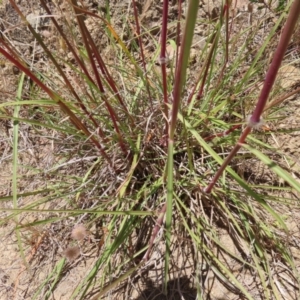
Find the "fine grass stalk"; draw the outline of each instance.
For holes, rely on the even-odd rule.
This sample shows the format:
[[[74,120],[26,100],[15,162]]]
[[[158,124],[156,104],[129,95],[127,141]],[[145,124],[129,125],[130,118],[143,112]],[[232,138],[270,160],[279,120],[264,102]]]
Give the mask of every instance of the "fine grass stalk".
[[[253,113],[249,118],[247,126],[241,135],[237,143],[222,165],[213,178],[209,184],[204,190],[205,193],[210,193],[212,189],[223,172],[230,162],[240,149],[245,142],[247,137],[250,133],[253,128],[259,128],[263,123],[261,116],[265,107],[269,95],[276,78],[279,69],[290,40],[294,30],[296,24],[299,18],[300,12],[300,1],[295,0],[292,5],[278,45],[276,50],[274,54],[272,62],[266,76],[263,87],[260,94],[258,101]]]
[[[299,87],[287,90],[278,88],[270,93],[300,10],[299,1],[289,2],[286,8],[290,13],[279,42],[278,36],[286,16],[285,11],[277,12],[265,6],[264,17],[259,10],[233,15],[235,1],[227,0],[219,3],[219,13],[213,17],[204,14],[205,7],[199,7],[201,1],[163,1],[158,5],[151,1],[129,1],[128,5],[107,0],[103,5],[87,6],[86,1],[52,2],[40,0],[43,12],[43,25],[34,29],[26,19],[22,4],[9,0],[20,18],[18,29],[32,35],[39,47],[39,56],[20,52],[15,45],[11,28],[0,33],[0,53],[24,75],[32,81],[28,88],[18,86],[17,98],[8,96],[0,104],[0,121],[9,129],[3,138],[5,149],[1,162],[12,167],[5,193],[1,193],[1,226],[8,226],[13,222],[21,255],[25,261],[27,251],[36,250],[28,265],[39,263],[51,255],[50,268],[26,296],[36,299],[49,298],[61,289],[63,280],[84,265],[84,273],[68,293],[69,299],[132,298],[135,291],[157,297],[154,287],[168,297],[181,297],[205,299],[214,298],[215,284],[211,287],[205,277],[208,271],[215,282],[220,283],[245,299],[253,299],[253,289],[266,298],[280,298],[283,294],[279,286],[281,270],[289,270],[289,280],[297,287],[300,281],[293,253],[294,237],[286,223],[291,211],[299,209],[295,194],[300,191],[299,184],[292,173],[298,160],[278,147],[281,134],[296,133],[297,127],[279,129],[275,126],[252,130],[261,123],[262,112],[269,113],[265,120],[273,124],[286,120],[290,106],[278,106],[288,98],[299,93]],[[188,284],[199,293],[185,295],[185,288],[181,287],[182,273],[186,271],[185,258],[192,263],[191,271],[198,278]],[[20,231],[41,231],[45,240],[25,246]],[[86,235],[82,241],[73,238],[73,229],[81,225]],[[243,275],[250,271],[256,287],[245,285]],[[75,261],[66,254],[66,249],[81,249]],[[269,63],[269,57],[279,43],[263,85],[262,80]],[[32,57],[43,60],[44,65],[30,64]],[[261,164],[267,167],[267,175],[259,175]],[[64,43],[63,50],[55,45],[55,37]],[[245,123],[245,119],[259,98],[252,116]],[[172,46],[175,54],[168,57],[167,46]],[[42,33],[45,28],[51,33],[53,40]],[[249,24],[244,20],[247,13],[251,14]],[[276,177],[268,178],[268,171],[273,171]],[[145,284],[152,288],[141,292]],[[27,143],[17,139],[21,134]],[[240,137],[238,132],[246,125]],[[256,93],[263,86],[261,94]]]

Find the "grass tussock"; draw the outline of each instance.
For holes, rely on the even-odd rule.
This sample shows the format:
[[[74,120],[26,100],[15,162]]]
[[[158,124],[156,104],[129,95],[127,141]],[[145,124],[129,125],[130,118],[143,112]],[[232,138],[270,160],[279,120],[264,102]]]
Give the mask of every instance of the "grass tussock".
[[[178,299],[205,299],[237,295],[243,299],[296,299],[299,294],[299,275],[295,253],[299,251],[291,211],[299,209],[299,163],[293,154],[284,152],[278,145],[283,134],[297,134],[298,126],[283,126],[290,115],[297,114],[298,104],[294,100],[300,92],[297,83],[282,81],[280,66],[294,65],[293,73],[299,68],[298,1],[289,1],[285,6],[250,2],[244,11],[233,1],[225,1],[206,13],[198,1],[165,1],[157,3],[131,1],[130,6],[111,1],[96,5],[74,0],[62,3],[40,0],[41,14],[28,16],[27,7],[10,0],[9,5],[18,21],[16,28],[6,25],[0,38],[0,51],[2,58],[17,70],[9,82],[15,82],[15,91],[0,100],[0,122],[7,132],[1,136],[3,152],[2,162],[9,175],[1,183],[3,189],[9,184],[10,188],[1,194],[1,226],[12,226],[24,270],[31,276],[51,254],[47,274],[27,291],[32,299],[50,299],[70,273],[76,275],[83,263],[86,267],[68,290],[68,299],[98,299],[102,297],[118,299]],[[23,30],[31,46],[16,43],[16,30]],[[215,282],[222,284],[218,295]]]

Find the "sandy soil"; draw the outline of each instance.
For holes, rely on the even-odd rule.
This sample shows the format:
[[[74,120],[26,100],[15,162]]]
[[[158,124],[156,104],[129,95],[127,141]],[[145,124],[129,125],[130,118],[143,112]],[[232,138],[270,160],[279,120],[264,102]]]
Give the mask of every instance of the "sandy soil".
[[[26,228],[21,231],[21,238],[25,246],[24,255],[29,266],[25,266],[19,251],[15,229],[16,223],[11,219],[5,223],[1,222],[0,231],[0,299],[33,299],[38,287],[45,281],[45,292],[53,285],[53,291],[48,294],[43,294],[36,299],[69,299],[74,290],[97,260],[97,250],[100,245],[94,231],[83,243],[76,243],[80,249],[80,256],[71,262],[65,260],[64,251],[71,241],[72,222],[54,223],[40,230],[36,228]],[[169,285],[170,294],[168,298],[162,294],[163,243],[156,249],[150,262],[140,273],[124,284],[112,294],[108,294],[104,299],[195,299],[197,294],[197,281],[201,281],[205,290],[204,299],[244,299],[238,293],[236,287],[228,280],[219,276],[207,265],[193,256],[194,248],[187,238],[178,234],[178,239],[173,241],[173,255],[171,267],[172,276]],[[30,135],[30,128],[23,125],[20,145],[20,156],[23,164],[41,168],[55,163],[54,148],[52,143],[42,138],[33,140]],[[11,190],[12,158],[11,135],[11,124],[7,121],[1,120],[0,131],[2,159],[1,158],[0,196],[9,198],[0,204],[2,209],[12,208]],[[21,26],[17,15],[13,10],[8,1],[3,0],[0,10],[1,30],[11,30],[11,36],[21,52],[32,51],[28,45],[33,45],[33,40],[28,31]],[[300,147],[299,130],[290,134],[284,133],[270,137],[271,143],[295,158],[296,163],[293,164],[283,160],[283,164],[298,181],[300,177]],[[18,70],[7,62],[1,60],[0,103],[14,98],[18,79]],[[240,281],[247,287],[254,299],[264,299],[256,277],[228,256],[221,258]],[[283,212],[288,216],[286,221],[290,232],[286,239],[293,252],[296,267],[300,272],[300,250],[299,210]],[[299,299],[299,286],[278,259],[277,268],[278,285],[286,299]],[[159,13],[160,1],[147,0],[140,2],[140,19],[150,28],[155,28],[160,17]],[[288,118],[276,125],[283,128],[300,128],[300,97],[290,97],[286,111]],[[298,83],[300,78],[300,69],[296,66],[281,71],[280,84],[287,89]],[[202,17],[213,18],[220,1],[204,0],[201,6]],[[220,229],[219,234],[221,242],[235,255],[240,256],[240,250],[224,229]],[[115,1],[115,9],[112,20],[116,28],[121,28],[122,24],[116,16],[129,7],[127,1]],[[42,14],[41,8],[32,0],[23,5],[25,16]],[[65,266],[57,282],[55,278],[48,280],[52,269],[63,264]],[[237,7],[241,14],[247,15],[248,0],[237,0]],[[259,163],[254,166],[261,171],[258,181],[271,175],[267,169]],[[19,222],[23,224],[37,220],[35,214],[23,214]],[[22,182],[20,188],[24,193],[34,187],[34,183]],[[45,34],[52,33],[46,20],[40,25]],[[203,38],[203,29],[198,28],[195,40]],[[9,212],[1,211],[1,220],[10,215]],[[175,5],[176,1],[172,1],[171,14],[175,14]],[[299,199],[299,195],[287,193],[286,197],[294,197]],[[105,7],[105,1],[98,1],[99,7]],[[19,168],[22,175],[29,171],[24,168]],[[86,1],[92,8],[95,1]],[[153,34],[158,35],[157,29],[153,29]],[[98,42],[105,45],[105,39]],[[95,30],[94,37],[98,34]],[[243,170],[247,173],[246,166]]]

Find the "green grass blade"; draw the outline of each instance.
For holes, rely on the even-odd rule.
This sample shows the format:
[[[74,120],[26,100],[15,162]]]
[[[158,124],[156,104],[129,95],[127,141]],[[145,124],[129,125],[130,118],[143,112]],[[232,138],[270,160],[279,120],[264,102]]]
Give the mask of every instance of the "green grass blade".
[[[266,209],[278,222],[284,230],[288,230],[285,223],[282,219],[266,202],[263,198],[250,188],[248,184],[231,168],[227,166],[226,170],[239,184],[242,187],[248,192],[251,197],[252,197]],[[192,134],[196,139],[201,147],[203,147],[215,160],[218,164],[222,165],[223,161],[223,160],[203,139],[198,133],[190,124],[187,120],[184,120],[185,125]],[[183,117],[179,113],[178,117],[181,122],[183,122]]]
[[[243,147],[250,151],[252,153],[257,157],[275,173],[282,179],[286,182],[298,192],[300,192],[300,183],[295,180],[291,175],[284,170],[268,157],[262,153],[258,150],[253,148],[246,144],[243,144]]]
[[[35,294],[33,295],[32,300],[39,299],[41,299],[37,297],[41,295],[42,290],[53,278],[55,276],[54,280],[51,286],[51,288],[47,293],[45,297],[45,299],[48,299],[50,295],[50,292],[54,290],[53,289],[59,280],[64,267],[66,262],[66,258],[62,258],[56,265],[53,270],[47,277],[44,281],[39,287]]]
[[[173,155],[173,143],[170,139],[168,147],[167,177],[167,192],[166,219],[166,231],[165,235],[166,243],[165,264],[164,283],[164,289],[166,293],[169,276],[170,251],[171,241],[172,216],[173,191],[173,171],[174,165],[173,167],[174,162]]]

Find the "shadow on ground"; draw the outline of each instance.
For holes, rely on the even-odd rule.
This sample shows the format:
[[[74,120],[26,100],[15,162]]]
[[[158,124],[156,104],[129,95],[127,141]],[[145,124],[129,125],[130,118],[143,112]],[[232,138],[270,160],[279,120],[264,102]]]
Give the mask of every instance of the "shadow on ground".
[[[187,276],[182,276],[182,277],[169,281],[167,288],[167,296],[163,292],[164,289],[163,286],[155,286],[153,282],[149,279],[146,283],[146,288],[140,292],[140,296],[134,300],[150,300],[148,299],[155,300],[168,300],[172,299],[177,300],[185,299],[188,300],[192,300],[196,299],[197,293],[196,289],[190,287],[190,281]]]

